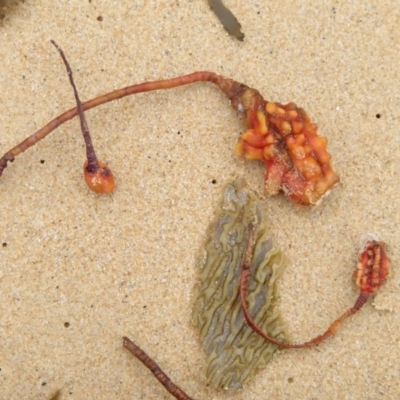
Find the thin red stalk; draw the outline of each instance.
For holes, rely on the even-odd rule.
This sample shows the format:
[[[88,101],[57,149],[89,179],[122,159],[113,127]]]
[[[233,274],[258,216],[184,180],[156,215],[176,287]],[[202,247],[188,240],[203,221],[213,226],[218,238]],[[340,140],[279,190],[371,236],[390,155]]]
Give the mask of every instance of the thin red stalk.
[[[194,400],[190,397],[177,386],[171,380],[162,370],[154,360],[152,359],[142,350],[133,342],[127,337],[123,337],[123,346],[128,350],[146,366],[152,373],[155,377],[166,389],[169,393],[179,400]]]
[[[170,79],[147,82],[139,84],[135,84],[124,88],[113,91],[82,103],[82,112],[106,103],[131,95],[144,92],[173,88],[201,81],[208,81],[218,85],[225,79],[213,72],[203,71],[199,71],[190,74]],[[52,120],[43,127],[7,152],[3,156],[0,160],[0,176],[1,176],[9,161],[14,161],[15,157],[29,148],[41,140],[58,127],[74,117],[78,114],[78,110],[76,106]]]
[[[55,46],[59,53],[66,67],[70,82],[73,89],[77,105],[77,113],[79,114],[82,133],[83,134],[86,147],[87,156],[88,164],[86,168],[88,172],[93,173],[99,169],[99,165],[98,161],[91,138],[87,122],[84,113],[83,109],[73,77],[73,74],[69,64],[64,53],[54,40],[51,40],[51,43]]]
[[[248,285],[251,273],[251,266],[253,249],[255,241],[255,235],[253,226],[249,223],[248,230],[248,241],[241,270],[240,287],[240,297],[243,311],[246,321],[251,328],[255,332],[266,340],[283,348],[293,349],[313,347],[319,344],[326,339],[334,334],[344,320],[358,311],[365,303],[369,297],[369,293],[361,292],[354,305],[341,316],[333,322],[325,332],[306,342],[298,344],[294,344],[286,343],[275,338],[266,333],[262,329],[253,319],[250,314],[247,304]]]

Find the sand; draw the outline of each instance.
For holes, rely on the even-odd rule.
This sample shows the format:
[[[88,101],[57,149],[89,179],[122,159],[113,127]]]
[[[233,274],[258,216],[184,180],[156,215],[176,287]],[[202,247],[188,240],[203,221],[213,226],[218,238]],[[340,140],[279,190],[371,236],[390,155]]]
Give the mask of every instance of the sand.
[[[49,40],[54,39],[64,50],[70,62],[82,101],[133,83],[182,75],[198,70],[210,70],[257,88],[268,100],[286,103],[293,101],[306,110],[329,141],[329,150],[342,181],[318,207],[309,208],[293,205],[282,196],[263,199],[273,234],[291,261],[279,282],[280,306],[289,338],[300,343],[323,331],[331,321],[352,305],[358,293],[352,280],[362,234],[374,232],[391,247],[392,267],[388,281],[360,313],[345,322],[337,335],[313,350],[279,350],[268,365],[243,390],[228,393],[207,387],[204,374],[205,356],[191,320],[197,257],[225,183],[241,176],[262,197],[264,166],[238,158],[232,153],[237,137],[244,128],[226,98],[212,84],[200,83],[172,90],[136,95],[88,111],[87,118],[99,157],[108,163],[116,176],[117,189],[113,195],[101,196],[88,192],[83,179],[84,147],[77,118],[69,121],[9,165],[0,180],[0,399],[48,399],[60,388],[62,399],[168,399],[172,398],[144,366],[122,348],[122,335],[129,336],[153,357],[186,392],[197,399],[396,399],[400,397],[400,336],[398,255],[400,251],[399,133],[400,71],[400,10],[396,2],[331,1],[224,1],[240,20],[245,37],[243,43],[227,34],[205,0],[66,1],[32,0],[13,5],[9,0],[1,13],[0,150],[2,154],[62,112],[76,105],[63,63]]]

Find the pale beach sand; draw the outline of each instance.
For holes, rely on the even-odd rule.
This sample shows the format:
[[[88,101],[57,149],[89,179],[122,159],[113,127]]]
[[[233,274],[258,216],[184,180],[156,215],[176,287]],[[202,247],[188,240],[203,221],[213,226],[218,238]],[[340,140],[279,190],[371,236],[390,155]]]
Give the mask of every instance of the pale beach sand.
[[[400,276],[398,272],[400,248],[400,134],[400,8],[396,1],[367,2],[363,1],[224,1],[241,22],[245,38],[242,43],[229,36],[204,0],[74,0],[68,1],[28,0],[4,11],[0,26],[0,155],[75,103],[65,68],[50,39],[54,39],[63,49],[71,65],[82,101],[130,84],[182,75],[198,70],[210,70],[257,88],[266,99],[286,104],[293,101],[305,109],[328,140],[334,166],[342,181],[316,209],[293,205],[282,196],[265,199],[264,206],[277,241],[291,261],[279,281],[280,306],[289,338],[300,343],[318,334],[355,301],[358,294],[352,279],[362,234],[373,232],[390,246],[392,265],[390,276],[375,299],[342,326],[337,335],[313,350],[280,350],[244,389],[233,393],[207,388],[204,373],[206,358],[191,320],[197,256],[226,182],[242,176],[250,188],[263,195],[264,166],[234,156],[235,141],[244,128],[226,98],[212,84],[200,83],[166,91],[141,94],[107,104],[85,113],[99,157],[110,165],[116,177],[117,189],[113,195],[99,196],[88,191],[83,180],[84,147],[77,118],[69,121],[9,165],[0,180],[0,399],[48,400],[58,388],[62,391],[61,399],[172,399],[146,368],[122,348],[122,335],[130,336],[189,394],[198,400],[315,399],[400,399]]]

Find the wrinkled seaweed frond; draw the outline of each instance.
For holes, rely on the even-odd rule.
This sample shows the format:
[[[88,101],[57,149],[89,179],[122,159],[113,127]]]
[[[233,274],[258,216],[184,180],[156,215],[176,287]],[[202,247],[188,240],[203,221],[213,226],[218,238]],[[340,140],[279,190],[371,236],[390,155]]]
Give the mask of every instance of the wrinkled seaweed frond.
[[[266,227],[266,221],[260,206],[252,195],[244,189],[243,182],[237,181],[233,184],[228,184],[224,192],[223,201],[214,220],[208,231],[204,257],[200,266],[199,279],[196,289],[196,297],[192,321],[199,330],[202,343],[208,356],[206,374],[208,382],[214,387],[238,389],[269,361],[277,346],[267,342],[256,334],[246,323],[241,306],[239,294],[240,275],[244,254],[248,239],[248,224],[253,223],[256,238],[252,260],[248,299],[249,309],[253,318],[272,336],[283,339],[283,324],[274,304],[277,294],[276,282],[287,262],[281,251],[277,249]]]

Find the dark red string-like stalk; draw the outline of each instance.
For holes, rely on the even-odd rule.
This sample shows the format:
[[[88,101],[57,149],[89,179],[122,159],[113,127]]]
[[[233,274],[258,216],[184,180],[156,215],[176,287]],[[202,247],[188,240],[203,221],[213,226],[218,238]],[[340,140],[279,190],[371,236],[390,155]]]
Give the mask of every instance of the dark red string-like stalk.
[[[84,175],[86,183],[91,190],[97,193],[113,193],[115,186],[115,181],[111,169],[103,162],[98,160],[96,155],[83,109],[73,77],[72,71],[64,53],[61,48],[57,45],[55,41],[51,40],[51,42],[57,49],[65,65],[74,94],[77,105],[77,112],[79,116],[81,126],[81,130],[84,138],[86,148],[87,158],[84,164]]]
[[[260,327],[253,319],[248,308],[247,301],[248,285],[251,274],[251,267],[254,244],[255,244],[255,230],[252,224],[249,224],[247,229],[248,231],[248,241],[245,252],[241,271],[240,284],[240,296],[243,312],[247,323],[255,332],[266,340],[283,348],[291,349],[295,349],[313,347],[319,344],[334,334],[345,319],[354,314],[361,309],[373,291],[362,290],[354,305],[341,316],[333,322],[325,332],[304,343],[294,344],[284,342],[271,336]],[[370,255],[370,259],[375,258],[375,263],[369,262],[372,265],[379,265],[379,269],[382,270],[384,275],[374,290],[375,291],[384,281],[387,275],[389,260],[385,251],[385,247],[381,244],[380,246],[374,245],[375,253]],[[368,260],[362,263],[363,270],[368,267]],[[366,249],[362,254],[366,253],[370,249]]]
[[[291,103],[285,105],[266,101],[257,90],[234,80],[225,78],[212,72],[200,71],[174,78],[138,84],[119,89],[81,104],[74,85],[74,91],[78,106],[62,114],[6,153],[0,160],[0,176],[6,167],[8,162],[46,136],[57,127],[77,114],[80,114],[83,133],[87,144],[87,162],[84,166],[85,180],[90,189],[98,193],[111,193],[115,186],[111,171],[105,163],[97,162],[83,113],[84,111],[102,104],[133,94],[177,87],[197,82],[205,81],[215,83],[231,102],[232,107],[246,117],[247,129],[241,135],[235,146],[235,154],[250,160],[262,160],[266,166],[265,185],[266,194],[273,195],[283,192],[290,200],[306,205],[317,204],[326,192],[339,182],[339,178],[330,165],[331,155],[326,151],[327,142],[326,138],[318,136],[317,127],[304,110]],[[67,68],[71,82],[73,82],[71,69]]]
[[[204,81],[211,82],[220,86],[225,82],[230,81],[212,72],[204,71],[199,71],[190,74],[170,79],[147,82],[133,85],[110,92],[85,102],[81,104],[83,112],[103,104],[131,95],[144,92],[173,88],[197,82]],[[74,117],[78,114],[78,108],[74,107],[56,117],[36,132],[28,137],[20,143],[4,154],[0,161],[0,177],[8,162],[14,161],[15,157],[37,143],[58,127]]]
[[[87,169],[90,172],[96,172],[99,168],[98,160],[95,151],[83,109],[73,77],[72,71],[66,58],[64,53],[54,40],[51,40],[51,43],[55,46],[59,53],[66,67],[70,82],[73,89],[77,105],[77,112],[80,118],[81,129],[83,134],[86,146],[87,158],[88,162]]]
[[[190,397],[177,386],[171,380],[163,371],[154,360],[149,357],[144,351],[127,337],[123,337],[123,346],[128,350],[146,366],[152,373],[155,377],[166,389],[169,393],[179,400],[195,400]]]

